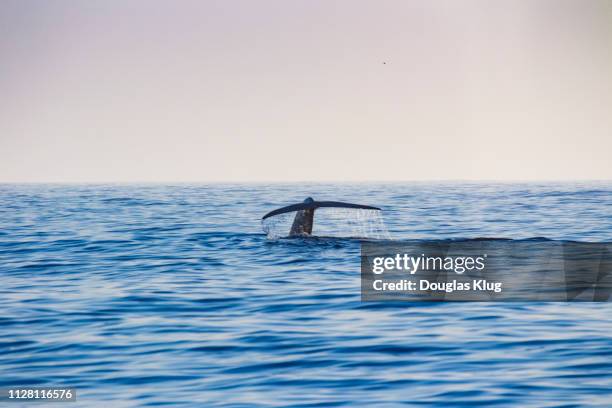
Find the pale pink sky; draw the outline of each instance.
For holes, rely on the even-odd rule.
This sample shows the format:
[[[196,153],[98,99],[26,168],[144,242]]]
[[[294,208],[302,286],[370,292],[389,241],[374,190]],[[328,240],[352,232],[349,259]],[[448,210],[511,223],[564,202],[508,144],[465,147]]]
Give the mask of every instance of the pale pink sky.
[[[322,0],[117,1],[1,0],[0,9],[0,182],[211,181],[339,181],[469,179],[473,180],[612,179],[612,0],[344,1]]]

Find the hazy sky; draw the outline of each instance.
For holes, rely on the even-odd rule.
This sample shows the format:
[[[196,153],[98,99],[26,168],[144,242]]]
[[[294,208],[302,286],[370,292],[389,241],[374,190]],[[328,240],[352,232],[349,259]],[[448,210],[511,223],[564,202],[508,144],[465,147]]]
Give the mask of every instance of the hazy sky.
[[[185,1],[48,1],[0,0],[0,181],[326,181],[468,179],[612,179],[612,0],[414,1],[253,0]]]

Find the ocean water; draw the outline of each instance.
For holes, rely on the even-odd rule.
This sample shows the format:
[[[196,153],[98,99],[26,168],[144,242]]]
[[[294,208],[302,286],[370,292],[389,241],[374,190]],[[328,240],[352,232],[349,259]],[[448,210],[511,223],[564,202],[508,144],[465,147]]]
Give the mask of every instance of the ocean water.
[[[311,196],[316,199],[340,200],[380,206],[388,233],[392,239],[431,239],[488,237],[518,239],[537,237],[590,242],[612,241],[612,183],[506,184],[409,183],[405,184],[139,185],[0,185],[0,387],[65,386],[77,388],[77,407],[188,406],[242,407],[259,406],[482,406],[557,407],[612,406],[612,305],[608,303],[372,303],[360,301],[359,238],[270,239],[263,233],[260,216],[273,209]]]

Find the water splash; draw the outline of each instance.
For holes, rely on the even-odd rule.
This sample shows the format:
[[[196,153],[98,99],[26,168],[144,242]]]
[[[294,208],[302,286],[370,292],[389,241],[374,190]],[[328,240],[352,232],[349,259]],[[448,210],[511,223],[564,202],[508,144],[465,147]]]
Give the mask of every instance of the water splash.
[[[356,209],[348,208],[318,208],[315,213],[312,235],[322,237],[355,238],[380,239],[391,239],[383,219],[381,211],[377,210]],[[269,239],[275,239],[288,237],[296,212],[289,212],[270,217],[262,221],[262,226],[264,231]]]

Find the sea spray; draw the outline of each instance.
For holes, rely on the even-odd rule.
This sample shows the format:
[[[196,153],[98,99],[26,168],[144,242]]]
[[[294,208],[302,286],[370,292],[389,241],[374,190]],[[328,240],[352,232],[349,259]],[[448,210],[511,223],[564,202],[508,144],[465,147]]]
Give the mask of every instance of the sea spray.
[[[341,208],[320,208],[316,210],[314,218],[313,236],[324,237],[353,238],[378,239],[390,239],[389,233],[386,227],[380,210]],[[290,212],[270,217],[262,221],[262,226],[269,239],[275,239],[288,237],[296,212]]]

